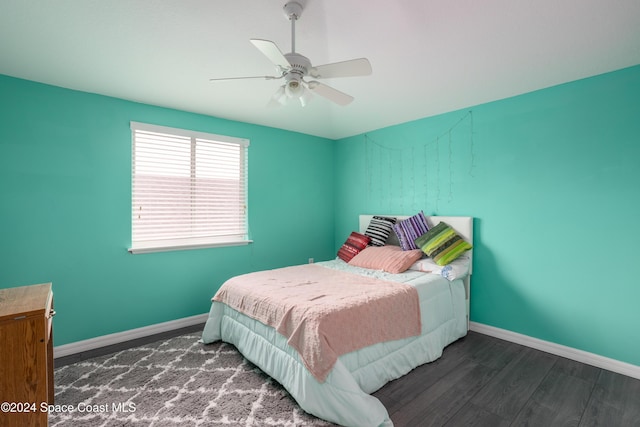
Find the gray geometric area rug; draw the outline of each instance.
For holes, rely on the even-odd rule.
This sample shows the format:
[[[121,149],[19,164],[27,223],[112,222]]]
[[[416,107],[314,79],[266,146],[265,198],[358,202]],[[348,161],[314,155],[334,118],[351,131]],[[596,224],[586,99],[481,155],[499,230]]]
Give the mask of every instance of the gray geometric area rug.
[[[334,425],[305,413],[280,384],[269,377],[241,355],[234,346],[221,342],[205,345],[198,342],[200,335],[188,334],[68,365],[55,369],[55,404],[49,414],[49,427],[200,427],[327,426]]]

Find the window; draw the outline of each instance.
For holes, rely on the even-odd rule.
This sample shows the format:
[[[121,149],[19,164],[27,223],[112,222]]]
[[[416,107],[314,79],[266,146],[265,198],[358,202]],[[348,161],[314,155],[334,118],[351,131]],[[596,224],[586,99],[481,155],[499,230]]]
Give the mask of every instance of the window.
[[[131,122],[132,136],[132,246],[128,251],[136,253],[251,243],[248,239],[247,214],[247,162],[248,140],[139,123]]]

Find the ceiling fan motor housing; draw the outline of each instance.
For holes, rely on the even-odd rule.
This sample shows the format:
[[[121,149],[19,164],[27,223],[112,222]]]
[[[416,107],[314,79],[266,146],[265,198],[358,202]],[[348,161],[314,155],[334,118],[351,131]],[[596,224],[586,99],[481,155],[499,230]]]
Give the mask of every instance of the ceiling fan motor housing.
[[[307,76],[309,71],[312,67],[310,60],[306,57],[297,53],[289,53],[284,55],[290,64],[291,67],[288,73],[293,73],[298,74],[300,78]]]
[[[310,60],[304,56],[297,53],[289,53],[284,55],[290,64],[290,70],[285,74],[286,86],[286,92],[288,96],[293,97],[301,96],[300,95],[304,89],[302,85],[304,77],[308,75],[308,73],[312,66]]]

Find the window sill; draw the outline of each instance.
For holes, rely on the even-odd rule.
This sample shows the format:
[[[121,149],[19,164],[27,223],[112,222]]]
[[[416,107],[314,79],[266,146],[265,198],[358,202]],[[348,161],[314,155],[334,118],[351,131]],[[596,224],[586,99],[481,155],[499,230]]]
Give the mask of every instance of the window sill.
[[[128,252],[132,254],[137,254],[161,252],[185,250],[201,249],[219,247],[238,246],[247,245],[253,243],[253,240],[239,240],[237,241],[218,242],[200,243],[166,245],[149,245],[133,248],[129,248]]]

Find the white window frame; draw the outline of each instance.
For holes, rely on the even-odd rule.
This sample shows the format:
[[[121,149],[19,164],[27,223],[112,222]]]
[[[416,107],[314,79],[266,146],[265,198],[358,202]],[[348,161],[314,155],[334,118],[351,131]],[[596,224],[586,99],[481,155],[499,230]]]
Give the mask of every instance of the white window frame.
[[[130,123],[132,135],[132,195],[131,199],[132,217],[130,254],[249,244],[247,199],[248,157],[249,140],[245,139],[136,122]],[[210,192],[220,191],[229,179],[218,177],[223,173],[231,176],[232,188],[231,195],[227,199],[216,196],[204,196],[200,186],[205,185]],[[171,191],[158,195],[148,182],[155,179],[160,179],[158,187],[169,187]],[[212,212],[222,205],[221,200],[225,202],[225,215]],[[222,163],[220,152],[229,153],[229,163]],[[171,218],[158,226],[160,217]],[[214,155],[206,156],[206,150],[215,150]],[[161,142],[165,137],[171,141],[166,146]],[[180,168],[173,180],[173,167]],[[170,204],[170,208],[157,207]],[[228,165],[230,172],[223,171]],[[139,151],[136,158],[136,147]]]

